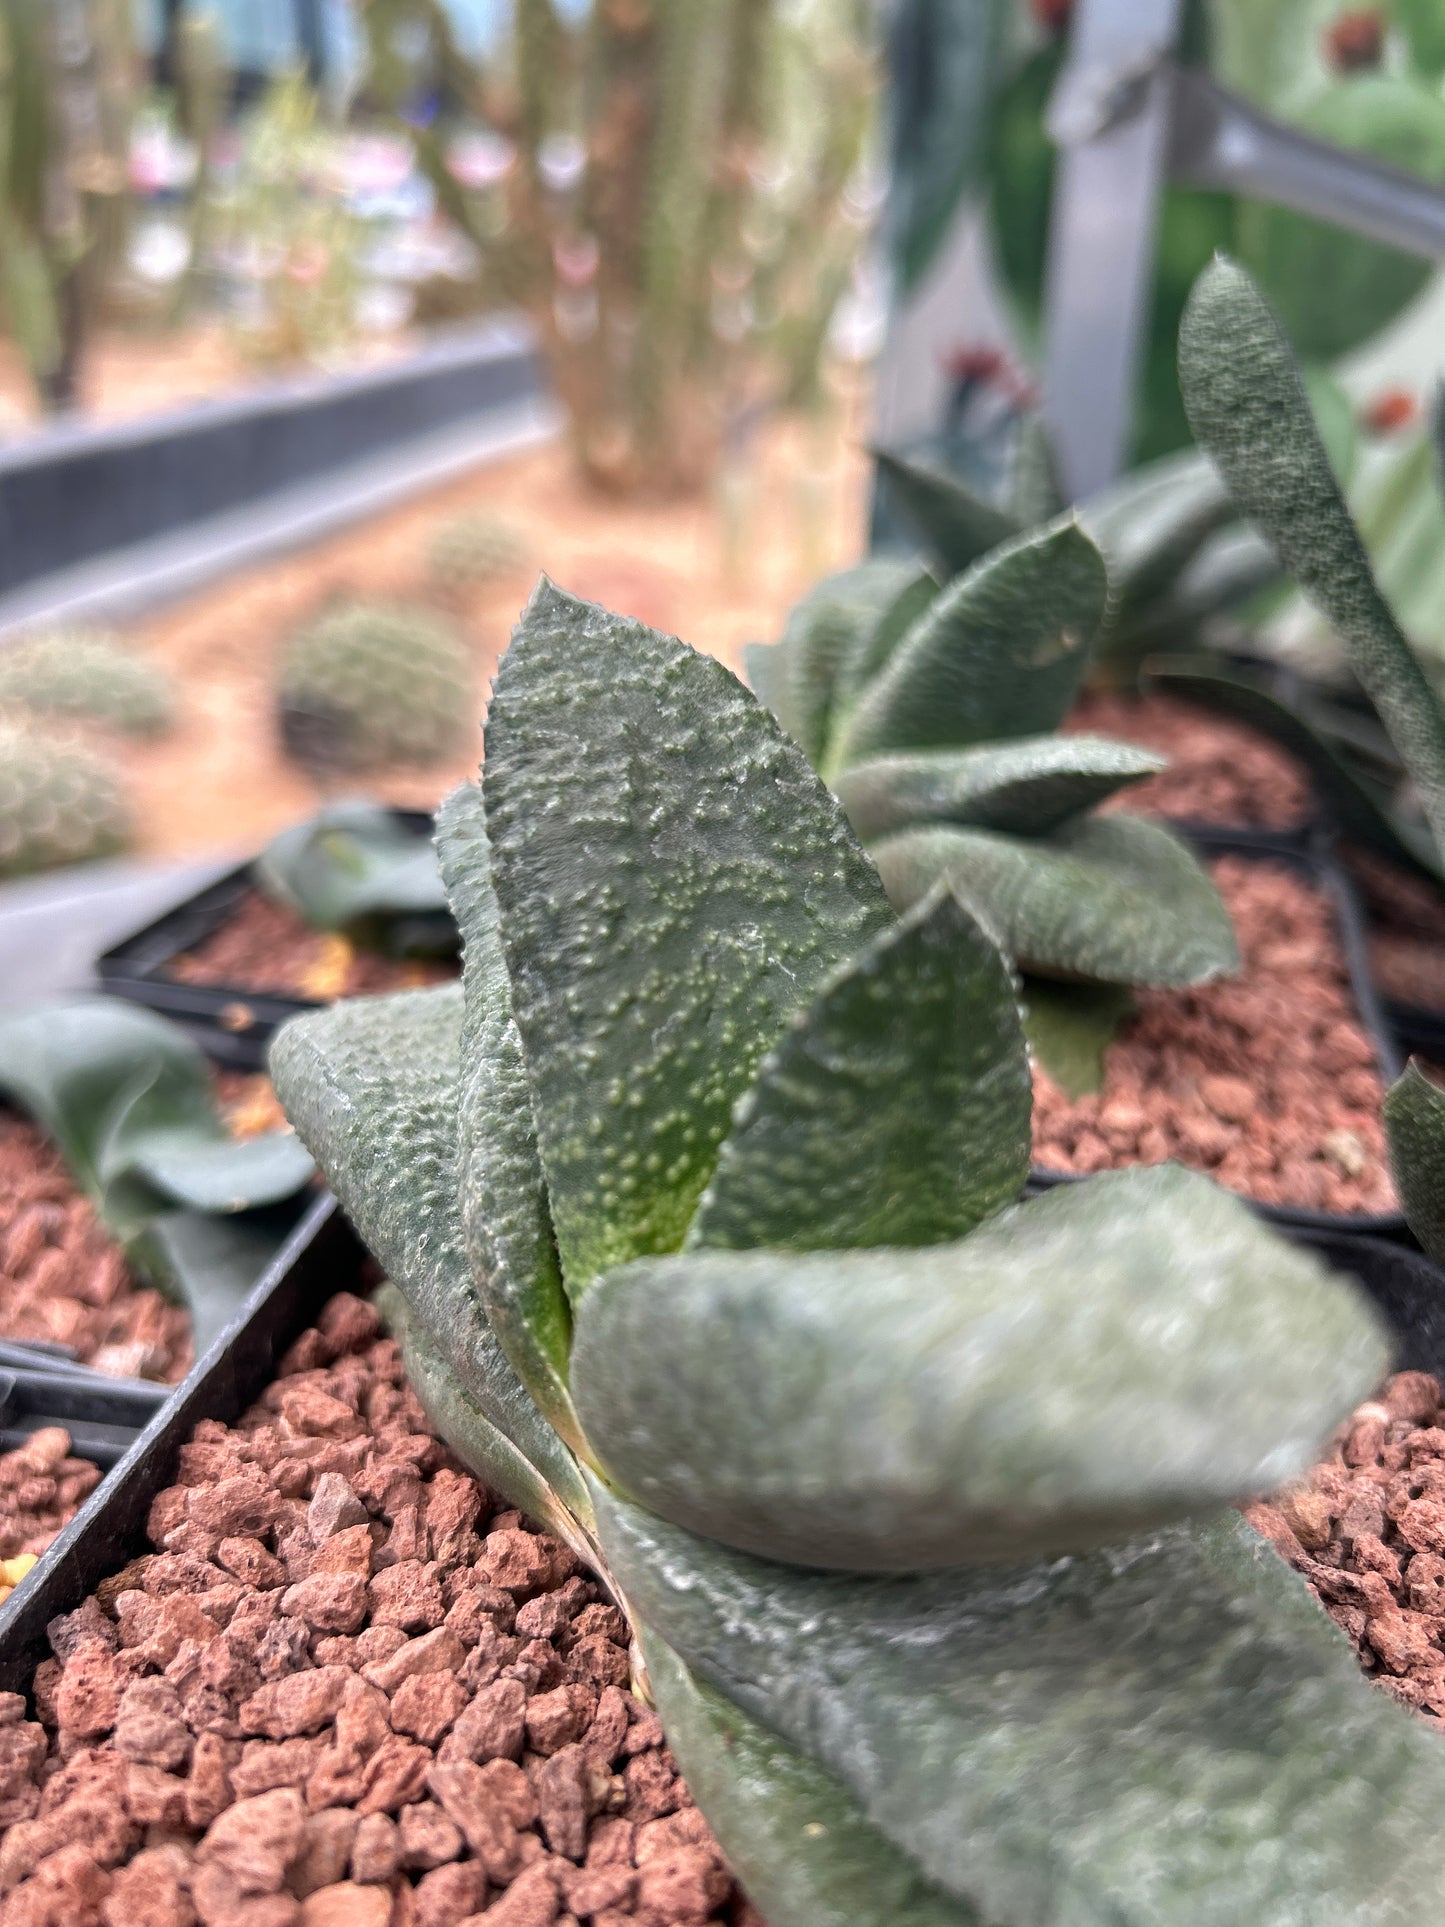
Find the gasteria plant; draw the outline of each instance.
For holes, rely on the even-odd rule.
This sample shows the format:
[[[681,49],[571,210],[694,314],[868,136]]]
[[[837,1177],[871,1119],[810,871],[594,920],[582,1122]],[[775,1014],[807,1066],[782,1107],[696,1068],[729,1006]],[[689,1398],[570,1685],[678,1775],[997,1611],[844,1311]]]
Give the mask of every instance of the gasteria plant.
[[[576,1545],[631,1614],[659,1710],[694,1792],[771,1927],[1039,1927],[1060,1921],[1404,1924],[1445,1871],[1435,1814],[1445,1778],[1435,1738],[1365,1683],[1350,1650],[1292,1574],[1224,1504],[1292,1476],[1386,1362],[1381,1326],[1355,1293],[1202,1177],[1171,1167],[1117,1173],[1017,1205],[1029,1150],[1029,1071],[1009,970],[975,920],[942,888],[898,920],[839,807],[795,744],[717,661],[541,584],[494,683],[483,777],[444,806],[439,849],[466,950],[463,986],[343,1005],[287,1025],[271,1054],[282,1100],[404,1299],[400,1329],[414,1384],[445,1435],[484,1479]]]
[[[332,803],[311,819],[280,832],[259,856],[252,872],[260,891],[288,908],[314,929],[342,932],[364,947],[404,954],[415,949],[455,951],[456,939],[433,842],[385,807],[361,798]]]

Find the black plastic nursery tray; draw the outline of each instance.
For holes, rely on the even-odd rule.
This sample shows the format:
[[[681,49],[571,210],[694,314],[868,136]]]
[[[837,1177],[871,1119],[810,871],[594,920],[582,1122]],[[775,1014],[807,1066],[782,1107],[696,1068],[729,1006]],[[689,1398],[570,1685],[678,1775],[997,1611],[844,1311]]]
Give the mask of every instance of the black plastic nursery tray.
[[[1364,916],[1349,877],[1341,865],[1321,847],[1302,848],[1277,841],[1261,842],[1257,834],[1195,829],[1187,837],[1202,858],[1236,855],[1248,861],[1266,861],[1292,868],[1328,897],[1333,906],[1350,986],[1362,1024],[1373,1042],[1378,1069],[1386,1088],[1398,1078],[1404,1065],[1394,1032],[1383,1009],[1369,967]],[[1245,1197],[1262,1217],[1290,1231],[1383,1238],[1409,1236],[1403,1212],[1332,1214],[1296,1206],[1266,1205]],[[1035,1166],[1028,1181],[1033,1191],[1082,1180],[1082,1175]]]
[[[181,1025],[213,1060],[228,1067],[250,1071],[264,1068],[267,1047],[278,1026],[300,1012],[321,1007],[316,1000],[227,986],[185,984],[170,973],[175,959],[201,944],[230,919],[255,887],[252,860],[237,867],[104,952],[95,964],[103,991],[155,1010]],[[457,944],[455,926],[448,912],[410,919],[434,940],[438,955]],[[421,838],[431,835],[434,820],[428,812],[396,809],[389,814]]]
[[[228,1325],[178,1388],[158,1388],[164,1396],[107,1476],[0,1609],[0,1690],[27,1692],[36,1665],[47,1653],[46,1628],[51,1619],[81,1603],[107,1575],[119,1570],[139,1547],[151,1501],[170,1478],[178,1450],[202,1417],[231,1422],[252,1402],[274,1374],[277,1359],[335,1291],[357,1284],[363,1253],[328,1193],[316,1198]]]

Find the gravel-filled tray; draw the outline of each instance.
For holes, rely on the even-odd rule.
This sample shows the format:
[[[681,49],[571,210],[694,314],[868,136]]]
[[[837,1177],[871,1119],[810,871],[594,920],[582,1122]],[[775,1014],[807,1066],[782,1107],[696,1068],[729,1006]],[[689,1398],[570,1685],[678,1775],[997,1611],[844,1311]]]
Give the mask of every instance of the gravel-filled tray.
[[[106,951],[96,962],[101,985],[110,993],[157,1010],[184,1026],[217,1062],[247,1069],[260,1069],[273,1031],[290,1016],[345,996],[413,987],[455,975],[456,932],[449,915],[436,913],[410,919],[413,947],[426,956],[389,956],[356,949],[344,938],[309,928],[296,913],[259,893],[248,861]],[[432,818],[423,811],[395,811],[390,813],[422,842],[432,837]]]
[[[1178,1159],[1210,1173],[1284,1225],[1398,1234],[1404,1225],[1391,1185],[1379,1113],[1384,1091],[1399,1074],[1400,1060],[1369,980],[1360,914],[1346,875],[1331,859],[1301,851],[1263,851],[1244,840],[1219,835],[1197,839],[1234,918],[1246,969],[1239,977],[1183,990],[1144,990],[1106,1055],[1105,1085],[1099,1094],[1069,1099],[1041,1072],[1035,1072],[1035,1183],[1058,1182],[1124,1164]]]
[[[1404,1050],[1445,1058],[1445,892],[1422,876],[1410,872],[1376,853],[1345,844],[1339,853],[1358,894],[1365,917],[1369,967],[1386,1021]]]

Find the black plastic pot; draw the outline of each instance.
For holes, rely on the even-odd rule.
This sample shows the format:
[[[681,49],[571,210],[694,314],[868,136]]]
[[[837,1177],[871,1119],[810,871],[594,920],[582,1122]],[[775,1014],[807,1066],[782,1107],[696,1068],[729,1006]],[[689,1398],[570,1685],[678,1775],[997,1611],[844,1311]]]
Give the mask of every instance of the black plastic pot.
[[[277,1027],[299,1012],[320,1007],[314,1000],[256,992],[238,987],[187,985],[168,973],[175,959],[204,941],[226,922],[255,887],[251,861],[237,867],[110,948],[96,962],[102,990],[155,1010],[181,1025],[215,1062],[247,1071],[264,1068],[266,1050]],[[420,947],[442,956],[458,948],[458,933],[449,912],[439,911],[432,916],[408,918]],[[392,815],[420,838],[430,838],[434,821],[426,812],[395,810]]]
[[[1335,858],[1319,849],[1292,848],[1276,843],[1263,847],[1255,836],[1198,830],[1188,837],[1199,854],[1207,858],[1229,855],[1286,865],[1327,895],[1334,908],[1340,942],[1360,1019],[1373,1041],[1378,1069],[1386,1086],[1394,1082],[1403,1067],[1395,1036],[1386,1020],[1369,970],[1364,919],[1350,879]],[[1247,1200],[1267,1220],[1289,1230],[1330,1235],[1390,1237],[1409,1235],[1402,1212],[1376,1214],[1327,1214],[1302,1207],[1266,1205]],[[1058,1172],[1035,1166],[1030,1175],[1030,1189],[1039,1190],[1058,1184],[1083,1181],[1080,1174]]]
[[[334,1292],[360,1283],[363,1254],[328,1193],[313,1202],[228,1326],[177,1389],[171,1390],[104,1480],[0,1610],[0,1690],[27,1691],[36,1665],[47,1655],[46,1628],[52,1618],[77,1606],[105,1576],[119,1570],[139,1549],[153,1496],[172,1478],[178,1451],[202,1417],[230,1422],[248,1406],[274,1375],[276,1360]]]
[[[65,1347],[0,1341],[0,1451],[14,1451],[43,1427],[62,1425],[71,1437],[73,1454],[105,1468],[113,1467],[170,1396],[172,1388],[158,1382],[112,1376],[78,1363]]]

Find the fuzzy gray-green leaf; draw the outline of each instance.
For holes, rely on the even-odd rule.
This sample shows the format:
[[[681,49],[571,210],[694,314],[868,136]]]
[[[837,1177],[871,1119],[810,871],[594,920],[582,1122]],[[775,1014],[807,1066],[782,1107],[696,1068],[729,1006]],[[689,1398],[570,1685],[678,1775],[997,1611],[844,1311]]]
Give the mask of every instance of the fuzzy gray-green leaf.
[[[1233,262],[1217,261],[1197,282],[1180,331],[1180,373],[1186,405],[1197,439],[1218,464],[1237,503],[1276,547],[1285,568],[1343,637],[1356,675],[1385,723],[1416,785],[1438,849],[1445,851],[1445,714],[1379,588],[1323,445],[1294,356],[1275,315],[1251,278]]]
[[[466,783],[448,797],[437,815],[437,847],[454,912],[463,935],[464,1008],[458,1098],[458,1169],[462,1231],[467,1257],[490,1324],[518,1375],[554,1427],[575,1450],[583,1443],[566,1386],[572,1317],[563,1286],[535,1132],[531,1092],[510,1001],[510,987],[501,948],[482,797],[476,786]]]
[[[838,683],[847,665],[890,645],[877,639],[884,618],[907,588],[915,591],[920,572],[910,563],[890,558],[874,558],[825,578],[791,611],[781,645],[781,673],[789,684],[783,711],[790,729],[815,764],[821,759],[831,731]]]
[[[880,450],[874,452],[879,476],[902,521],[906,523],[948,575],[959,574],[992,549],[1018,536],[1023,525],[1013,514],[982,498],[946,470],[913,462]]]
[[[832,721],[845,714],[870,680],[882,670],[899,644],[930,607],[940,591],[940,585],[928,570],[916,567],[900,578],[896,576],[897,590],[872,624],[863,626],[837,671]]]
[[[573,1396],[596,1458],[619,1489],[675,1524],[766,1558],[859,1571],[910,1571],[1081,1550],[1281,1484],[1306,1472],[1328,1435],[1387,1369],[1389,1336],[1368,1301],[1205,1177],[1172,1165],[1108,1174],[1086,1185],[1060,1188],[1001,1213],[958,1242],[911,1251],[691,1252],[640,1261],[602,1279],[581,1307],[573,1353]]]
[[[598,1524],[613,1575],[639,1616],[701,1677],[836,1776],[871,1820],[941,1889],[974,1906],[985,1921],[1026,1927],[1417,1927],[1422,1897],[1445,1887],[1445,1753],[1436,1734],[1362,1677],[1356,1653],[1277,1554],[1232,1513],[1171,1528],[1088,1556],[1010,1568],[893,1578],[814,1574],[725,1551],[598,1490]]]
[[[574,1304],[595,1277],[621,1261],[681,1244],[741,1096],[763,1056],[836,965],[892,923],[886,897],[839,806],[773,719],[721,664],[639,624],[568,596],[543,580],[498,671],[486,736],[484,798],[512,1005],[524,1051],[564,1278]]]
[[[1007,833],[1043,835],[1123,789],[1160,772],[1168,760],[1138,747],[1091,737],[1045,735],[962,750],[930,750],[870,758],[841,771],[833,785],[857,833],[867,841],[926,821],[942,821]]]
[[[945,891],[840,967],[768,1056],[739,1109],[688,1237],[688,1245],[745,1249],[764,1246],[800,1251],[928,1244],[959,1236],[1018,1195],[1029,1169],[1031,1094],[1027,1057],[1009,967],[966,911]]]
[[[494,1335],[478,1297],[465,1256],[458,1201],[457,1116],[463,1007],[460,985],[356,1000],[290,1021],[271,1045],[269,1068],[282,1102],[364,1241],[405,1296],[416,1319],[457,1376],[461,1388],[569,1504],[586,1505],[575,1463],[520,1382]]]
[[[893,652],[887,664],[851,711],[830,761],[840,767],[870,755],[933,748],[953,748],[1045,732],[1057,726],[1076,698],[1107,612],[1108,586],[1104,560],[1074,519],[1069,518],[993,552],[941,592]]]
[[[1392,1171],[1410,1227],[1431,1257],[1445,1265],[1445,1092],[1413,1060],[1386,1096],[1383,1112],[1389,1142]]]
[[[691,1673],[660,1639],[642,1628],[638,1636],[659,1713],[690,1790],[718,1838],[732,1870],[772,1927],[980,1927],[975,1910],[933,1888],[906,1856],[867,1821],[857,1803],[835,1779]]]
[[[1160,825],[1136,817],[1114,815],[1073,819],[1044,840],[1028,841],[977,830],[942,827],[909,830],[880,841],[871,850],[890,895],[901,911],[946,878],[1020,968],[1045,975],[1129,984],[1184,985],[1231,973],[1240,965],[1230,919],[1210,879],[1189,850]]]
[[[1031,976],[1023,981],[1021,1002],[1025,1034],[1033,1056],[1056,1085],[1071,1100],[1103,1089],[1106,1053],[1124,1021],[1135,1009],[1135,1000],[1128,987],[1113,984],[1065,983]]]

